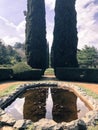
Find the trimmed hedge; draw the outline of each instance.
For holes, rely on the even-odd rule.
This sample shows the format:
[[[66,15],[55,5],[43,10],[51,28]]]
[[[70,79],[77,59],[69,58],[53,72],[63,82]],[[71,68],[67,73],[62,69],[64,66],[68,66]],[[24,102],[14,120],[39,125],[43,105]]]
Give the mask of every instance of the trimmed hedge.
[[[56,68],[55,70],[55,74],[58,79],[60,80],[75,81],[90,82],[98,82],[98,69],[87,69],[73,68]]]
[[[10,80],[12,78],[13,74],[13,70],[12,69],[4,68],[0,68],[0,81]]]
[[[42,70],[40,69],[33,69],[28,65],[25,63],[24,62],[16,64],[13,68],[13,74],[14,72],[13,77],[13,79],[16,80],[37,80],[41,79],[42,75]]]

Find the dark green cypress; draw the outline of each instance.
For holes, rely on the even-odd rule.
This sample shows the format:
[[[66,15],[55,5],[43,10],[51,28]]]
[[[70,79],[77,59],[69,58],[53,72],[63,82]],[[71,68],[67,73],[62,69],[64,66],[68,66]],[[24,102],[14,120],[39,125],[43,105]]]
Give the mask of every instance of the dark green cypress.
[[[27,0],[27,6],[26,23],[26,49],[27,63],[33,68],[46,69],[47,65],[47,47],[46,34],[46,30],[45,13],[45,4],[44,0]]]
[[[59,67],[78,67],[77,56],[77,44],[78,40],[77,35],[76,22],[77,24],[76,18],[75,1],[77,0],[56,0],[55,15],[55,19],[54,36],[53,43],[52,47],[51,56],[52,67],[54,68]]]

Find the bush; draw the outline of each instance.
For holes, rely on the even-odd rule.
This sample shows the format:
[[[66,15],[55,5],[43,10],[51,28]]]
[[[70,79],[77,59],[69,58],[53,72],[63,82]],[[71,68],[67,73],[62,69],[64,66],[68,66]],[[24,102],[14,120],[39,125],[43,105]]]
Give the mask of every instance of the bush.
[[[0,81],[9,80],[12,78],[13,74],[13,70],[12,69],[4,68],[0,68]]]
[[[15,65],[14,64],[13,70],[14,76],[13,74],[13,79],[16,80],[39,80],[41,78],[42,74],[42,70],[40,69],[32,69],[30,66],[23,62],[22,62],[20,63],[19,63]]]
[[[73,68],[56,68],[55,70],[55,74],[57,78],[61,80],[74,81],[90,82],[98,82],[98,69],[87,69]]]
[[[44,75],[54,75],[54,70],[52,68],[48,68],[47,70],[46,68]]]

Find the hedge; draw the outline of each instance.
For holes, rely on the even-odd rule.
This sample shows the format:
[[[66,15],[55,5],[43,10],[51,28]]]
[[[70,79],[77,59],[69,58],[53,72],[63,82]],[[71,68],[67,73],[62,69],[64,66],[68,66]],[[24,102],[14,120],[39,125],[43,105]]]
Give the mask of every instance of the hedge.
[[[0,68],[0,81],[10,80],[12,78],[13,74],[13,70],[12,69],[4,68]]]
[[[56,68],[55,71],[56,78],[58,78],[60,80],[75,81],[90,82],[98,82],[98,69],[87,69],[73,68]]]
[[[33,69],[28,65],[25,63],[18,63],[20,64],[16,64],[13,68],[13,79],[16,80],[37,80],[41,79],[42,75],[42,70],[40,69]]]

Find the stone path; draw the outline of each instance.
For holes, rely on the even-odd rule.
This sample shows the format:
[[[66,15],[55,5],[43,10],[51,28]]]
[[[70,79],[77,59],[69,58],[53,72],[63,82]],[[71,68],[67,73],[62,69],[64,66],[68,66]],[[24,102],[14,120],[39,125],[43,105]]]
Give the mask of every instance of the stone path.
[[[83,86],[85,88],[89,89],[93,92],[97,94],[98,94],[98,84],[90,83],[73,83],[76,84],[78,86]]]
[[[8,82],[4,82],[0,83],[0,91],[4,90],[9,87],[13,85],[23,84],[28,83],[30,83],[30,81],[10,81]]]

